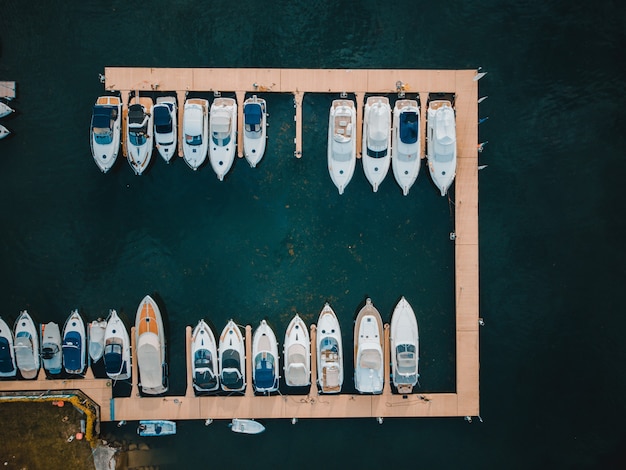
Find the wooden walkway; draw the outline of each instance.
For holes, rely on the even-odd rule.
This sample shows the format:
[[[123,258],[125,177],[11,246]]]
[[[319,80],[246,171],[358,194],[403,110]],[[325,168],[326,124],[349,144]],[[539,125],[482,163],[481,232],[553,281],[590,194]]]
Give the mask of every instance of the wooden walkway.
[[[179,123],[182,123],[182,105],[187,91],[208,91],[235,92],[240,106],[246,94],[277,92],[294,94],[296,130],[295,136],[296,156],[301,157],[302,133],[302,100],[305,93],[354,93],[357,101],[358,133],[357,142],[360,147],[362,110],[365,94],[389,94],[402,91],[420,96],[422,121],[424,127],[428,94],[433,92],[456,93],[456,103],[458,160],[455,182],[455,287],[456,309],[456,393],[416,393],[405,396],[393,394],[387,380],[382,395],[318,395],[316,383],[315,326],[311,328],[312,356],[312,383],[309,395],[255,396],[252,390],[251,367],[247,367],[247,386],[245,395],[196,397],[191,386],[190,354],[187,350],[187,391],[184,396],[140,397],[136,383],[138,375],[133,363],[133,389],[130,397],[113,398],[109,380],[99,379],[16,381],[0,381],[0,390],[38,390],[81,389],[100,405],[102,421],[154,419],[306,418],[407,417],[479,416],[479,282],[478,247],[478,82],[474,80],[477,70],[316,70],[294,69],[167,69],[106,67],[105,72],[105,88],[110,91],[120,91],[126,105],[130,91],[153,91],[176,92],[179,100]],[[386,378],[389,378],[389,328],[385,327]],[[251,358],[251,326],[246,328],[247,359]],[[188,350],[191,342],[191,327],[186,332]],[[345,380],[351,380],[352,370],[345,370]],[[242,123],[242,115],[240,110],[239,129]]]
[[[16,83],[13,81],[0,81],[0,98],[4,98],[8,100],[16,99]]]

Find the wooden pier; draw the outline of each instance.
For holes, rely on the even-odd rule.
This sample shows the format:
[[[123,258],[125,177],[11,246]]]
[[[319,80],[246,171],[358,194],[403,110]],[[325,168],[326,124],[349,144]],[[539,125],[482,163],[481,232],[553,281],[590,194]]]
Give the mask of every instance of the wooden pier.
[[[3,99],[11,100],[16,98],[16,83],[13,81],[0,81],[0,98],[5,98]]]
[[[239,102],[239,130],[242,124],[243,100],[246,95],[276,92],[293,94],[295,107],[295,156],[302,156],[302,101],[305,93],[354,93],[357,106],[357,149],[360,153],[363,106],[365,94],[392,94],[402,92],[420,97],[423,135],[426,121],[426,105],[429,93],[454,93],[457,124],[457,169],[455,181],[455,283],[456,317],[456,391],[451,393],[415,393],[404,396],[392,393],[389,381],[389,328],[385,324],[385,386],[381,395],[344,394],[319,396],[316,384],[315,326],[311,327],[312,359],[312,384],[308,395],[255,396],[252,389],[251,346],[251,326],[246,327],[247,366],[246,371],[247,390],[243,395],[195,397],[192,386],[190,349],[191,327],[187,327],[187,390],[184,396],[140,397],[137,385],[138,374],[133,360],[133,385],[130,397],[113,397],[111,383],[109,379],[46,380],[41,372],[36,381],[0,381],[0,390],[39,390],[80,389],[100,405],[102,421],[154,419],[307,418],[462,417],[479,415],[479,287],[478,242],[478,86],[475,70],[323,70],[289,69],[142,68],[106,67],[105,72],[105,88],[110,91],[119,91],[126,106],[131,91],[176,92],[179,103],[179,125],[182,126],[182,107],[187,91],[234,92]],[[238,132],[239,157],[242,151],[242,132]],[[351,380],[352,370],[345,369],[345,380]]]

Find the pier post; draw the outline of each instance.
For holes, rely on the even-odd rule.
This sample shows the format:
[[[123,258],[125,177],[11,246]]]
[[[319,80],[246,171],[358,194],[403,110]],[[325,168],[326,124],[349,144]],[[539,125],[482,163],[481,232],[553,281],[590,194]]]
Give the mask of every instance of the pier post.
[[[294,155],[298,158],[302,158],[302,102],[304,93],[300,91],[294,91],[294,106],[296,111],[294,119],[295,123],[295,151]]]
[[[316,339],[316,325],[312,324],[310,330],[310,337],[311,343],[310,347],[311,351],[311,384],[309,392],[309,397],[318,397],[317,378],[317,362]]]
[[[127,122],[128,107],[129,95],[129,90],[121,90],[122,112],[122,125],[121,134],[122,154],[126,159],[127,155],[127,141],[126,143],[127,127],[128,123]]]
[[[246,325],[245,330],[245,341],[246,357],[245,361],[246,365],[245,372],[246,380],[245,397],[254,397],[254,392],[252,374],[252,369],[254,365],[254,359],[252,356],[252,328],[250,325]]]
[[[387,322],[384,325],[384,342],[383,346],[384,376],[384,382],[382,394],[386,396],[392,396],[391,385],[391,378],[390,363],[391,359],[390,352],[390,326]]]
[[[192,334],[192,328],[188,325],[185,330],[186,361],[186,376],[187,380],[185,397],[191,398],[195,396],[195,393],[193,387],[193,372],[191,352]],[[215,360],[215,358],[212,359]]]
[[[362,146],[362,140],[363,118],[363,111],[364,99],[365,93],[361,92],[355,92],[356,102],[356,130],[357,128],[356,137],[356,150],[357,158],[361,158]]]
[[[238,104],[237,131],[237,150],[239,158],[243,158],[244,154],[243,149],[243,134],[244,130],[243,125],[243,104],[245,100],[245,91],[236,91],[236,99]]]
[[[419,95],[420,104],[419,102],[420,110],[420,132],[427,129],[426,124],[428,93],[424,92],[420,92]],[[423,133],[425,134],[421,136],[420,143],[420,158],[425,158],[426,154],[426,132]]]
[[[183,147],[184,137],[183,130],[184,110],[184,106],[186,98],[186,91],[178,90],[176,92],[177,96],[178,114],[177,133],[178,131],[178,156],[182,158],[184,154]]]
[[[130,337],[131,341],[131,368],[132,372],[131,381],[132,385],[131,392],[131,397],[140,397],[138,386],[138,367],[136,353],[136,343],[135,328],[133,325],[131,328],[131,333]]]

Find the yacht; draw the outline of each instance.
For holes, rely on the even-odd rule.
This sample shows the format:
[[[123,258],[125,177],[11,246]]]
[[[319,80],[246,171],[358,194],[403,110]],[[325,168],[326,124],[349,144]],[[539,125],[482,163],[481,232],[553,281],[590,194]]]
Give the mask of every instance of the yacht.
[[[106,320],[100,319],[93,321],[88,324],[88,332],[89,344],[88,351],[92,362],[97,362],[104,355],[105,339],[105,335],[107,323]]]
[[[400,100],[395,103],[393,114],[393,123],[392,154],[391,163],[394,176],[396,181],[402,190],[404,195],[407,196],[417,177],[421,166],[420,149],[421,142],[420,135],[420,111],[416,100]]]
[[[63,363],[65,371],[70,374],[82,374],[86,366],[86,333],[84,321],[77,310],[73,310],[65,323],[63,330],[62,348],[63,356]]]
[[[370,393],[377,394],[382,393],[384,381],[383,336],[383,324],[380,314],[373,304],[370,298],[368,298],[365,305],[360,311],[355,322],[354,337],[354,357],[355,373],[354,377],[356,389],[361,393]]]
[[[122,104],[121,99],[117,96],[102,96],[97,99],[92,111],[92,116],[90,128],[90,142],[92,155],[97,165],[104,174],[111,169],[115,162],[119,152],[121,131],[122,111]]]
[[[129,105],[127,119],[126,145],[128,162],[136,175],[141,175],[148,166],[151,160],[153,145],[153,102],[151,98],[135,96],[134,103]]]
[[[267,122],[266,101],[254,95],[245,100],[243,112],[244,116],[244,130],[243,141],[244,155],[251,167],[255,168],[262,158],[263,158],[266,146],[266,132]]]
[[[184,107],[183,120],[183,132],[184,136],[183,143],[183,157],[188,166],[195,171],[203,164],[206,159],[208,150],[208,113],[209,107],[207,99],[193,98],[186,100]]]
[[[40,366],[39,343],[37,330],[31,317],[27,311],[22,311],[15,324],[14,329],[14,347],[16,363],[21,375],[25,379],[35,379],[38,374]]]
[[[343,382],[344,371],[343,368],[343,356],[341,332],[339,322],[333,310],[327,302],[319,315],[317,327],[317,362],[318,384],[322,393],[340,393]]]
[[[5,321],[0,316],[0,377],[15,377],[17,372],[14,351],[13,333]]]
[[[354,102],[350,100],[339,99],[332,102],[329,114],[329,122],[327,151],[328,167],[331,179],[338,189],[339,194],[343,194],[346,187],[353,176],[356,164],[356,112]]]
[[[209,326],[204,320],[200,320],[193,330],[192,335],[191,355],[193,384],[194,389],[199,392],[208,392],[217,390],[219,387],[217,346],[214,334]]]
[[[284,367],[285,381],[288,386],[300,387],[310,385],[311,381],[311,362],[310,339],[308,328],[300,316],[297,313],[292,319],[289,324],[286,331],[284,345],[284,359],[285,363]]]
[[[450,101],[446,100],[434,100],[429,102],[427,116],[427,155],[429,171],[434,183],[440,191],[441,195],[445,196],[454,179],[456,171],[457,150],[456,145],[456,132],[455,113]]]
[[[235,100],[231,98],[220,98],[215,99],[211,106],[210,113],[210,120],[209,129],[211,138],[209,148],[209,158],[212,166],[219,180],[223,181],[224,177],[232,167],[234,160],[237,141],[237,104]]]
[[[256,329],[253,335],[252,351],[253,361],[253,384],[256,392],[267,393],[277,391],[279,387],[279,362],[278,349],[276,337],[273,331],[266,321],[262,320],[260,324]]]
[[[53,375],[60,374],[63,368],[62,357],[62,341],[60,329],[58,323],[50,322],[41,326],[41,356],[44,368],[49,374]]]
[[[390,165],[391,137],[391,110],[388,97],[372,96],[367,99],[364,111],[363,131],[362,142],[362,158],[365,175],[372,186],[374,192],[377,192],[379,186],[387,174]]]
[[[177,143],[177,113],[176,98],[172,97],[159,97],[156,104],[153,109],[154,117],[154,133],[155,145],[162,158],[168,163],[175,154]]]
[[[105,344],[104,349],[104,358],[105,370],[108,377],[114,380],[125,380],[131,378],[130,338],[127,329],[115,310],[110,310],[107,322],[104,339]]]
[[[13,113],[14,111],[11,107],[2,101],[0,101],[0,118],[6,117],[7,116]]]
[[[418,326],[415,314],[412,308],[406,299],[402,297],[394,309],[391,320],[390,331],[390,338],[392,377],[393,384],[401,394],[408,394],[412,392],[414,386],[418,383],[419,341]]]
[[[167,379],[166,346],[164,327],[159,307],[151,297],[147,294],[140,304],[137,311],[135,323],[135,331],[136,357],[139,375],[139,380],[142,392],[149,395],[157,395],[165,393],[168,389]]]
[[[245,388],[245,354],[244,339],[238,326],[231,319],[220,334],[219,345],[219,361],[220,383],[222,390],[227,391],[243,391]]]

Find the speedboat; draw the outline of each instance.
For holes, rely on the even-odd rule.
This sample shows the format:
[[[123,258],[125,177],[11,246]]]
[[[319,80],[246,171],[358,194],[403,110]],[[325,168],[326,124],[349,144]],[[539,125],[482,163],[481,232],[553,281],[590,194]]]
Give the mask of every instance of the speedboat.
[[[384,179],[388,171],[390,165],[391,135],[391,110],[388,97],[379,96],[368,97],[365,107],[364,114],[362,144],[362,158],[365,175],[372,186],[374,192],[377,192],[379,185]]]
[[[237,433],[252,434],[257,434],[261,433],[265,431],[265,427],[260,423],[254,420],[250,419],[240,419],[234,418],[229,425],[232,431]]]
[[[215,337],[211,329],[204,320],[200,320],[192,333],[192,341],[191,350],[193,385],[194,389],[199,392],[205,392],[214,391],[219,388],[217,347]]]
[[[122,104],[121,99],[117,96],[100,96],[93,107],[90,129],[90,142],[92,155],[97,165],[101,171],[105,173],[112,168],[117,158],[119,150],[120,144],[122,113]]]
[[[105,344],[105,335],[107,324],[106,320],[100,319],[92,321],[88,325],[88,331],[89,345],[88,349],[91,360],[95,363],[103,356]]]
[[[289,324],[286,331],[284,345],[284,357],[285,363],[284,367],[285,381],[288,386],[296,386],[294,387],[307,386],[310,384],[311,365],[310,348],[310,339],[308,329],[306,325],[300,316],[297,313],[292,319]]]
[[[158,305],[148,294],[140,304],[137,311],[135,325],[136,356],[142,393],[156,395],[164,393],[168,390],[167,379],[167,366],[165,358],[165,335],[162,318]]]
[[[368,298],[365,305],[360,311],[356,320],[354,332],[354,343],[355,387],[361,393],[370,393],[377,394],[382,393],[384,380],[383,339],[383,324],[380,314],[373,304],[370,298]]]
[[[0,139],[2,139],[6,137],[10,134],[10,132],[7,128],[2,125],[0,125]]]
[[[2,118],[7,116],[14,112],[12,108],[2,101],[0,101],[0,118]]]
[[[393,114],[393,131],[392,154],[391,163],[394,176],[404,195],[408,195],[410,189],[416,180],[421,166],[420,151],[420,117],[418,104],[416,100],[400,100],[395,103]]]
[[[353,101],[340,99],[332,102],[329,114],[329,123],[327,149],[328,168],[332,181],[338,189],[339,194],[343,194],[345,188],[348,184],[353,176],[356,164],[356,138],[355,134],[356,126],[356,113],[355,106]]]
[[[241,391],[245,389],[245,354],[244,339],[239,328],[232,319],[231,319],[221,333],[219,341],[219,365],[221,389],[225,391]]]
[[[21,375],[25,379],[33,379],[37,377],[40,366],[39,341],[36,326],[27,311],[22,311],[15,324],[14,331],[14,347],[16,363]]]
[[[419,343],[418,326],[415,314],[412,308],[406,299],[402,297],[396,306],[391,317],[390,336],[392,375],[393,384],[401,394],[407,394],[411,393],[413,388],[418,382]]]
[[[279,360],[277,342],[276,337],[273,331],[266,321],[262,320],[253,335],[252,354],[253,358],[253,384],[256,392],[267,393],[277,391],[279,387]]]
[[[209,128],[211,139],[209,147],[209,158],[212,166],[219,180],[223,181],[225,175],[231,168],[234,161],[237,139],[236,135],[237,131],[237,104],[235,100],[231,98],[218,98],[211,104],[210,115],[210,121]]]
[[[153,145],[153,103],[152,98],[135,96],[135,103],[129,105],[127,120],[127,127],[126,144],[128,161],[136,175],[141,175],[148,166],[151,160]]]
[[[456,171],[457,150],[456,147],[456,131],[455,114],[450,101],[446,100],[434,100],[429,102],[427,116],[427,154],[429,171],[433,181],[440,191],[442,196],[445,196],[454,179]]]
[[[117,314],[115,310],[110,310],[104,337],[105,344],[104,351],[104,358],[105,370],[108,377],[114,380],[122,380],[129,379],[131,375],[130,338],[127,330],[124,324]]]
[[[86,365],[86,334],[84,321],[77,310],[73,310],[65,323],[63,330],[62,350],[63,354],[63,363],[66,372],[70,374],[82,374]]]
[[[264,155],[266,144],[266,121],[267,117],[266,106],[266,101],[254,95],[245,100],[243,112],[244,118],[244,130],[243,141],[244,155],[252,168],[256,167]]]
[[[53,375],[60,374],[63,368],[62,359],[62,341],[60,329],[58,324],[50,321],[49,323],[42,325],[41,338],[42,338],[41,355],[44,369]]]
[[[183,132],[184,136],[183,143],[183,156],[185,161],[191,169],[196,170],[203,164],[206,159],[208,150],[208,112],[209,108],[208,101],[204,99],[195,98],[186,100],[184,107],[183,122]]]
[[[164,420],[140,420],[139,425],[137,429],[137,434],[144,437],[152,437],[168,435],[172,435],[176,434],[176,424],[174,421]]]
[[[319,316],[317,327],[317,359],[318,383],[322,393],[340,393],[343,382],[344,371],[343,368],[343,356],[341,332],[339,322],[334,312],[328,303],[326,303]]]
[[[5,321],[0,316],[0,377],[15,377],[17,372],[16,362],[15,361],[13,337],[11,330]]]
[[[157,104],[153,107],[154,121],[154,133],[155,145],[162,158],[168,163],[174,155],[177,144],[177,114],[176,99],[173,97],[158,97]]]

